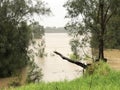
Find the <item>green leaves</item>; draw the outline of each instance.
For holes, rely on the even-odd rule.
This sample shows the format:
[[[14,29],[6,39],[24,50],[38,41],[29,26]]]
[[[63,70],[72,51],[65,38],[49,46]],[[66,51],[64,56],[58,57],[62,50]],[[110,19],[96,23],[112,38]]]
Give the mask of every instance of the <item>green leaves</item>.
[[[0,0],[0,35],[0,73],[0,77],[4,77],[12,75],[17,69],[20,69],[27,65],[28,60],[29,62],[29,57],[27,52],[30,40],[32,39],[32,32],[30,26],[28,25],[28,21],[35,15],[33,14],[43,15],[48,14],[50,13],[50,9],[46,7],[45,3],[40,0]],[[29,23],[31,23],[30,21]]]
[[[84,35],[89,36],[90,33],[92,33],[92,37],[91,44],[93,46],[95,46],[99,48],[99,58],[100,58],[104,59],[104,55],[103,53],[104,49],[105,41],[107,38],[106,34],[109,32],[109,28],[110,26],[108,25],[112,17],[116,17],[113,15],[120,15],[120,7],[119,9],[120,4],[120,0],[68,0],[64,6],[67,9],[68,13],[67,18],[69,18],[71,19],[69,23],[66,26],[67,31],[68,29],[69,34],[73,36],[73,37],[78,36]],[[114,27],[113,27],[114,29],[116,28]],[[116,21],[115,23],[117,23]]]
[[[39,22],[35,22],[31,24],[30,27],[32,31],[33,37],[33,38],[38,39],[42,39],[42,37],[44,34],[44,27],[40,25],[39,26]]]

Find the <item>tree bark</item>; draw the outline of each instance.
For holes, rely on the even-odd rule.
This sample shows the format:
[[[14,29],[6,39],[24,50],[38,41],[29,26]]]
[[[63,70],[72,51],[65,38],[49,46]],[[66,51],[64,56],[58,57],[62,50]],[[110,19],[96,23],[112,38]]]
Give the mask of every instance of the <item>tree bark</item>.
[[[104,58],[104,43],[103,39],[100,39],[99,42],[99,54],[98,58],[99,60],[103,60]]]
[[[63,59],[68,61],[69,62],[77,65],[80,66],[85,69],[90,65],[92,64],[87,64],[87,65],[83,63],[75,61],[64,56],[60,53],[56,51],[53,52],[58,55]]]
[[[100,3],[100,11],[101,15],[99,16],[101,16],[100,21],[101,28],[99,38],[99,51],[98,60],[104,60],[105,59],[104,56],[104,35],[106,24],[105,26],[105,22],[104,18],[105,20],[104,13],[104,0],[101,0]]]

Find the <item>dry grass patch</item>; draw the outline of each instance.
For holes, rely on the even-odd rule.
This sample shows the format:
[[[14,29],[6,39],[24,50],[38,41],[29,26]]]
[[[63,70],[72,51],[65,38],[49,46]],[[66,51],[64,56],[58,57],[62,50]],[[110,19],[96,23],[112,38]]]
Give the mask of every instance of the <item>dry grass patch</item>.
[[[112,58],[111,59],[115,58],[119,58],[120,60],[120,50],[114,49],[107,49],[109,50],[105,50],[104,54],[105,52],[105,57],[110,58],[108,59]]]
[[[16,84],[17,82],[21,85],[25,84],[27,73],[26,72],[27,68],[23,68],[23,69],[19,71],[19,72],[16,76],[5,78],[0,78],[0,89],[1,90],[1,88],[3,88],[6,87],[4,88],[9,87],[9,85],[15,82]],[[21,73],[21,74],[20,75],[20,73]]]
[[[116,70],[120,70],[120,50],[113,49],[109,49],[104,51],[105,55],[105,56],[108,60],[108,64],[114,69]]]

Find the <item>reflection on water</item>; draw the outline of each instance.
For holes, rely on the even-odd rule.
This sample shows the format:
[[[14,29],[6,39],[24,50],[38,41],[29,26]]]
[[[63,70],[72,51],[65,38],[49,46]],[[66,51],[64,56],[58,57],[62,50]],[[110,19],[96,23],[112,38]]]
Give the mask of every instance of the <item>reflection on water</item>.
[[[69,44],[70,37],[65,33],[46,33],[45,35],[46,49],[47,57],[46,57],[42,60],[37,57],[36,58],[36,62],[42,69],[44,75],[43,77],[43,81],[47,82],[56,81],[67,80],[71,80],[78,77],[82,75],[82,68],[74,64],[70,63],[65,60],[62,59],[58,56],[53,53],[54,50],[55,52],[55,50],[61,53],[66,56],[68,56],[71,52]]]

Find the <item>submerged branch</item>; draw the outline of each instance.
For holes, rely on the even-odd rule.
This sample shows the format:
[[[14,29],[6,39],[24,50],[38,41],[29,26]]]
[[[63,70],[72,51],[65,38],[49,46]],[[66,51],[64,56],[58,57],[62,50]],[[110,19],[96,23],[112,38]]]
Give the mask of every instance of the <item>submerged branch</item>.
[[[90,64],[87,64],[87,65],[83,63],[76,61],[75,61],[64,56],[60,53],[56,51],[53,52],[58,55],[63,59],[66,60],[71,63],[75,64],[82,67],[82,68],[86,69]]]

